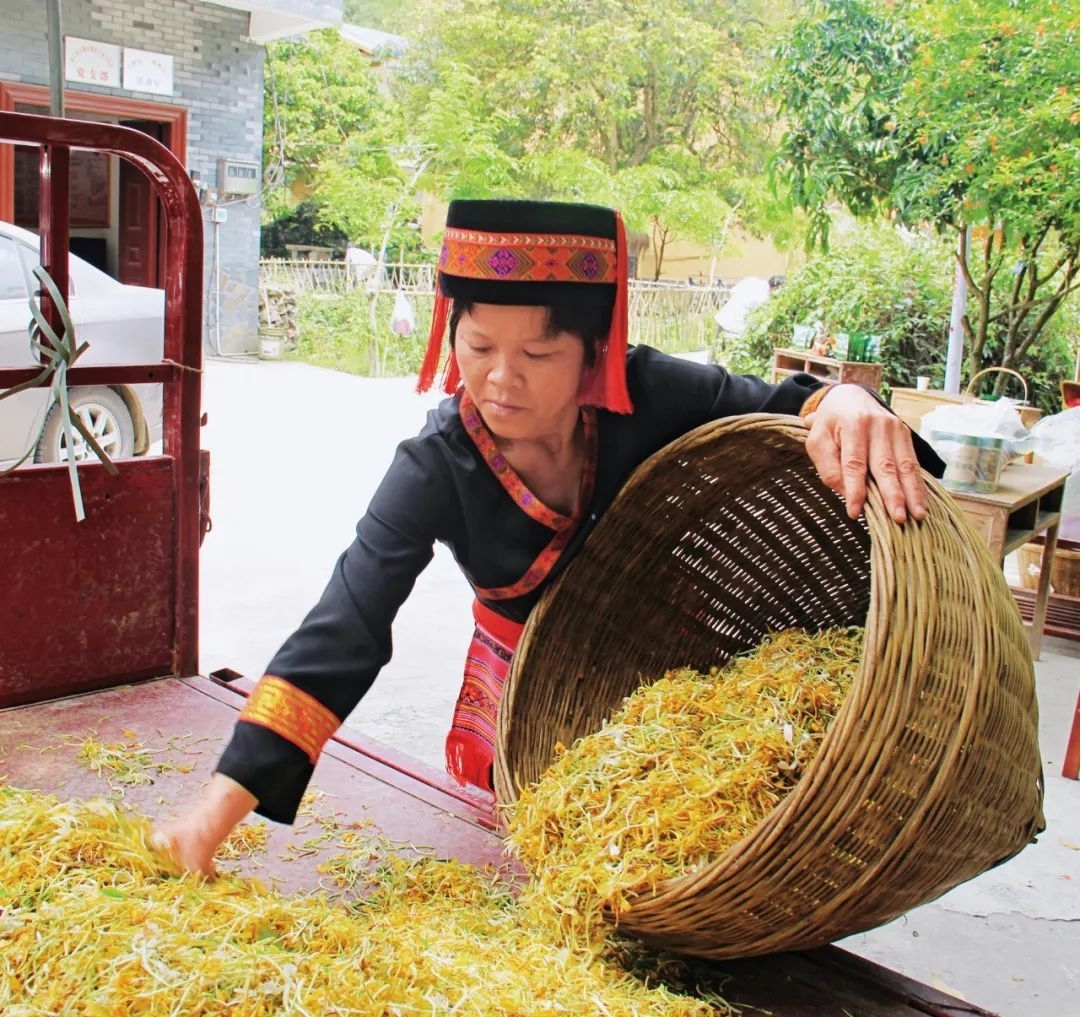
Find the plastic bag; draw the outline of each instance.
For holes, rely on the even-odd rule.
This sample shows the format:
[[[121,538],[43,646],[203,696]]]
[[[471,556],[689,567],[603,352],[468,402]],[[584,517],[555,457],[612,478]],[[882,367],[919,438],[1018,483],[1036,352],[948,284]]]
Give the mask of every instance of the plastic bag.
[[[1033,451],[1033,437],[1024,425],[1014,403],[1007,398],[992,402],[968,402],[939,406],[921,419],[920,434],[931,445],[947,465],[941,482],[948,488],[988,493],[997,489],[1002,469],[1013,457]]]
[[[766,303],[769,298],[770,290],[768,280],[757,277],[745,277],[733,287],[726,302],[714,315],[714,319],[720,331],[736,336],[741,336],[745,333],[747,325],[746,318],[750,312]]]
[[[411,335],[415,328],[415,314],[412,304],[400,289],[395,295],[395,299],[391,317],[391,331],[395,334],[401,336]]]
[[[1081,429],[1081,408],[1073,407],[1061,412],[1041,419],[1033,426],[1032,433],[1034,451],[1046,465],[1071,472],[1064,489],[1059,540],[1078,541],[1081,537],[1081,508]]]
[[[965,402],[939,406],[923,416],[920,428],[921,437],[933,442],[933,433],[949,434],[1002,439],[1007,442],[1013,454],[1025,454],[1033,450],[1033,436],[1024,425],[1014,402],[1004,398],[993,402],[987,401]]]

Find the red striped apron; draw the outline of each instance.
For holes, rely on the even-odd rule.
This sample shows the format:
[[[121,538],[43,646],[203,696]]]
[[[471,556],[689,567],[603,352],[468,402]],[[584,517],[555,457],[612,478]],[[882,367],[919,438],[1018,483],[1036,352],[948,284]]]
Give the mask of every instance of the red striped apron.
[[[514,651],[524,626],[503,617],[476,600],[473,605],[475,630],[465,663],[463,683],[454,710],[451,728],[446,740],[446,769],[461,784],[470,784],[488,791],[493,791],[492,769],[495,749],[496,722],[503,686]]]

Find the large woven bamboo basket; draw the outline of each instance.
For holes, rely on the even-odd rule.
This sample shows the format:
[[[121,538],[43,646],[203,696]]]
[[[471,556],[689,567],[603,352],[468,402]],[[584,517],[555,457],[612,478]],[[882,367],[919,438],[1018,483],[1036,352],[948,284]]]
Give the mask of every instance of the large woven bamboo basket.
[[[636,899],[620,919],[620,926],[659,946],[692,955],[732,958],[821,945],[887,922],[1019,852],[1043,827],[1043,789],[1033,668],[1021,620],[1002,573],[945,491],[932,481],[928,517],[920,524],[893,524],[873,486],[863,518],[849,520],[841,499],[820,482],[805,451],[803,424],[791,416],[755,415],[711,423],[671,444],[639,467],[571,566],[532,613],[514,658],[501,704],[495,773],[497,800],[508,803],[551,764],[554,747],[596,730],[628,694],[673,666],[710,667],[759,644],[766,633],[791,627],[866,626],[865,646],[858,674],[827,737],[799,783],[755,830],[708,866]]]

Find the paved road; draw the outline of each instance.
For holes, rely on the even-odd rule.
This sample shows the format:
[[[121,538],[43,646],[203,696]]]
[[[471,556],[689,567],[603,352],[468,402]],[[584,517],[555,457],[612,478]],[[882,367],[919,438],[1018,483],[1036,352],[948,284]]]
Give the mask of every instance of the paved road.
[[[200,668],[204,673],[225,666],[258,678],[275,650],[319,597],[338,555],[346,546],[399,441],[416,433],[437,397],[417,395],[408,379],[370,380],[295,363],[210,360],[204,376],[204,407],[209,417],[201,445],[211,453],[211,529],[201,554]],[[441,767],[443,740],[461,680],[462,661],[472,630],[470,591],[449,554],[440,548],[396,621],[394,658],[347,725]]]

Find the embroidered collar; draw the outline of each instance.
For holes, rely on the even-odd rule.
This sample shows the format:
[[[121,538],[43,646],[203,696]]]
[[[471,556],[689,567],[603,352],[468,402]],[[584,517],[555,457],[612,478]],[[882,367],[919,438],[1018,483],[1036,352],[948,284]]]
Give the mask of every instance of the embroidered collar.
[[[518,507],[536,521],[555,531],[551,540],[523,576],[515,583],[505,587],[475,590],[478,596],[486,600],[510,599],[532,592],[549,574],[584,517],[592,498],[597,468],[597,421],[595,408],[582,407],[585,449],[582,475],[574,514],[566,515],[549,508],[531,492],[498,448],[494,439],[469,395],[463,392],[459,406],[459,415],[467,432],[489,467]]]

